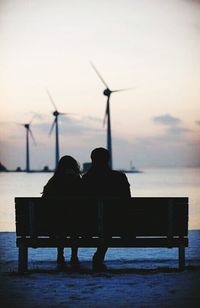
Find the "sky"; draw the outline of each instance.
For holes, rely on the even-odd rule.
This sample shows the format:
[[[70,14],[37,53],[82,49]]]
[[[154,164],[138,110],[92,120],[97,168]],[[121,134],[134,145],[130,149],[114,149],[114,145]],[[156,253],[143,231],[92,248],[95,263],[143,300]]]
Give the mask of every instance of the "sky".
[[[200,1],[184,0],[142,0],[138,1],[127,0],[0,0],[0,102],[1,106],[0,121],[0,161],[9,169],[14,169],[18,166],[25,167],[25,129],[22,124],[28,123],[33,119],[31,127],[37,146],[30,139],[30,153],[31,169],[42,168],[47,164],[51,169],[55,164],[55,136],[54,131],[49,137],[49,131],[54,118],[52,114],[54,108],[45,90],[48,88],[59,112],[68,113],[59,117],[60,141],[60,155],[72,155],[81,163],[89,161],[91,150],[96,147],[106,147],[106,128],[103,124],[106,102],[106,97],[102,95],[105,87],[92,68],[89,61],[93,62],[111,89],[134,88],[128,91],[119,92],[111,94],[111,119],[113,150],[113,168],[129,168],[131,163],[139,169],[147,167],[200,167],[200,161],[200,23]]]

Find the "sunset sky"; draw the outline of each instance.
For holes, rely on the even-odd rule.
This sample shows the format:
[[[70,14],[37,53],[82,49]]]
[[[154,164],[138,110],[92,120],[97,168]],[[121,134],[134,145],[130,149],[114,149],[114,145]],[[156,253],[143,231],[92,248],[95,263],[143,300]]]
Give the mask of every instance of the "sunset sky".
[[[128,168],[131,161],[137,168],[160,166],[200,166],[200,1],[180,0],[56,0],[0,0],[0,102],[1,106],[0,121],[0,160],[7,168],[14,169],[18,166],[25,167],[25,129],[21,124],[28,123],[36,113],[31,128],[38,145],[30,142],[31,158],[31,168],[43,168],[44,164],[54,168],[55,157],[54,148],[54,132],[49,138],[48,134],[53,120],[54,109],[47,95],[46,88],[50,91],[58,110],[70,114],[59,117],[60,137],[60,153],[72,155],[81,163],[89,160],[91,150],[95,147],[106,146],[106,129],[103,125],[106,98],[102,93],[105,87],[90,65],[90,60],[94,63],[111,89],[132,88],[132,90],[112,94],[111,99],[111,119],[113,143],[113,162],[115,168]]]

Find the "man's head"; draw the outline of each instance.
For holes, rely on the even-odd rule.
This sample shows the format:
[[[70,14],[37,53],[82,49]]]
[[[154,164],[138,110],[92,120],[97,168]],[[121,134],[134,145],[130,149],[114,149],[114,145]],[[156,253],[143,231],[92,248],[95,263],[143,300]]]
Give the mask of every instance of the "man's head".
[[[110,158],[110,154],[108,150],[104,148],[95,148],[91,153],[91,158],[93,166],[99,167],[103,167],[108,166]]]

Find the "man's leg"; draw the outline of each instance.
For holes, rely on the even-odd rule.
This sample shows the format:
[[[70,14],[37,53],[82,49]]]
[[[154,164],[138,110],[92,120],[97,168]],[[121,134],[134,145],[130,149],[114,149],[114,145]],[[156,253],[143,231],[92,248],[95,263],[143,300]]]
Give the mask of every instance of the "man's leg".
[[[104,261],[105,255],[108,248],[109,247],[103,246],[99,246],[101,247],[98,247],[93,257],[93,270],[98,271],[102,271],[106,270],[106,265],[105,267]]]

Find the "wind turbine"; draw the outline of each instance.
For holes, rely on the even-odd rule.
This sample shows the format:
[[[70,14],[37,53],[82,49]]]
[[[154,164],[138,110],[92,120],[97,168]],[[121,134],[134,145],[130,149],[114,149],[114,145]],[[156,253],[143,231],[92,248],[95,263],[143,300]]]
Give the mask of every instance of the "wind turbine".
[[[55,109],[52,114],[53,114],[54,118],[55,117],[50,130],[49,133],[49,135],[51,135],[53,131],[55,125],[55,170],[57,166],[59,161],[59,134],[58,119],[59,115],[64,115],[67,113],[62,113],[58,112],[57,108],[53,99],[48,89],[46,89],[48,96],[52,104]]]
[[[112,170],[112,141],[111,128],[111,124],[110,107],[110,98],[111,94],[115,92],[119,92],[129,90],[133,88],[120,89],[116,90],[110,90],[110,89],[107,84],[98,71],[92,62],[90,62],[91,65],[98,76],[106,88],[103,92],[104,95],[107,96],[107,100],[105,113],[104,118],[104,125],[107,118],[107,150],[109,151],[110,155],[110,160],[109,164]]]
[[[23,125],[26,130],[26,168],[26,172],[30,172],[30,159],[29,142],[29,135],[30,135],[32,139],[34,144],[36,145],[36,142],[32,132],[30,128],[32,122],[35,117],[35,115],[30,122],[25,124],[20,124]]]

